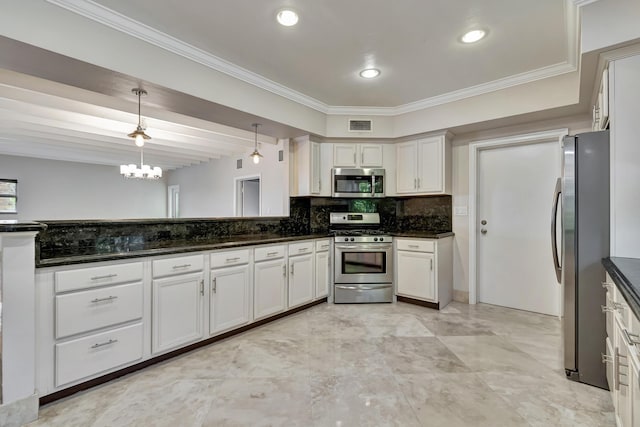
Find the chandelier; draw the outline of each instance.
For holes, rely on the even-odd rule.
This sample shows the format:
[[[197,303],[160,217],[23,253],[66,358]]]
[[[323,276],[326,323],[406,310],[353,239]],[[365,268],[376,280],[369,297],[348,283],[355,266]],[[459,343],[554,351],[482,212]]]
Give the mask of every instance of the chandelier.
[[[249,155],[252,159],[254,164],[258,164],[263,156],[259,153],[257,145],[258,143],[257,138],[258,140],[258,129],[259,123],[253,123],[252,126],[254,127],[255,131],[255,140],[254,151]]]
[[[145,140],[151,139],[151,137],[147,135],[141,125],[140,102],[141,95],[145,95],[148,93],[143,89],[139,88],[135,88],[131,91],[138,96],[138,124],[136,130],[128,135],[129,137],[134,138],[136,146],[140,147],[140,168],[136,164],[120,165],[120,173],[126,178],[149,179],[158,179],[162,177],[162,169],[159,167],[154,167],[144,164],[143,149]]]

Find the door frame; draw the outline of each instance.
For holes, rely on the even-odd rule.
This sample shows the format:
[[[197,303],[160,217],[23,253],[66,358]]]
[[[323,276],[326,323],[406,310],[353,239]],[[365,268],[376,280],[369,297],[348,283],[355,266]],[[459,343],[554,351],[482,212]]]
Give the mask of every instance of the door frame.
[[[525,134],[503,137],[472,142],[469,145],[469,214],[468,222],[469,232],[469,304],[477,304],[477,245],[476,232],[477,216],[478,174],[479,155],[481,151],[504,147],[558,141],[558,150],[561,150],[562,138],[568,134],[568,128],[555,129]],[[559,156],[560,162],[557,166],[558,176],[560,176],[562,156]],[[550,194],[550,198],[554,195]]]
[[[259,199],[258,201],[259,205],[258,209],[259,213],[259,216],[262,216],[262,201],[263,193],[261,173],[256,174],[234,177],[233,190],[234,217],[240,217],[242,212],[238,212],[238,208],[239,202],[238,198],[239,196],[239,188],[243,181],[254,180],[258,179],[259,183]]]

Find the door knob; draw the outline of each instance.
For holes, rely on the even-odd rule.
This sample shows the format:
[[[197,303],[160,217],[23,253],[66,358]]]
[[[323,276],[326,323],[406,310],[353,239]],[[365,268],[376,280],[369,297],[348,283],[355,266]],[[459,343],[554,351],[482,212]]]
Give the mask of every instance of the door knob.
[[[483,229],[480,230],[483,235],[487,233],[487,230],[483,228]]]
[[[487,221],[485,220],[481,220],[481,225],[486,225],[487,223]]]

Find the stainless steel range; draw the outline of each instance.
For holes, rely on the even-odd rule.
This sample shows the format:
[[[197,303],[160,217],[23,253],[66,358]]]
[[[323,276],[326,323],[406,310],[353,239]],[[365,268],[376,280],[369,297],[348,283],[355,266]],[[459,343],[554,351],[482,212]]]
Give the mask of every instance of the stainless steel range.
[[[393,262],[392,237],[380,231],[380,218],[378,213],[330,213],[330,220],[331,228],[334,233],[334,303],[370,303],[393,302]]]

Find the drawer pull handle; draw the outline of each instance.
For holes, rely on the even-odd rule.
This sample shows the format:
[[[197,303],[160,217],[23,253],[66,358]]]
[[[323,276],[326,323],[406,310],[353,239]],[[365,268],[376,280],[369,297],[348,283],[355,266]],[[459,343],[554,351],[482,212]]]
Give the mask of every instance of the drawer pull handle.
[[[103,298],[98,298],[91,300],[91,303],[98,303],[103,302],[112,301],[118,298],[118,296],[111,296]]]
[[[640,339],[639,341],[640,336],[638,334],[634,334],[630,333],[625,329],[622,330],[623,334],[626,341],[629,345],[631,345],[635,346],[639,344],[640,344]]]
[[[175,265],[171,268],[175,269],[178,269],[191,267],[191,264],[184,264],[182,265]]]
[[[300,248],[299,247],[298,252],[305,252],[309,249],[307,248]]]
[[[613,363],[614,361],[613,357],[605,354],[603,353],[601,353],[601,360],[603,364],[609,363]]]
[[[408,247],[413,248],[419,248],[419,245],[411,244],[409,245],[408,246]]]
[[[278,255],[278,252],[277,251],[275,252],[269,252],[268,251],[267,256],[270,257]]]
[[[119,341],[116,339],[109,339],[108,341],[101,343],[97,343],[93,345],[89,348],[94,349],[95,349],[112,344],[116,343]]]
[[[613,284],[606,282],[602,282],[602,286],[603,288],[608,290],[613,288]]]
[[[95,276],[91,277],[91,280],[95,281],[96,280],[107,279],[117,277],[117,274],[110,274],[106,275],[100,276]]]
[[[230,258],[228,258],[227,257],[226,262],[234,262],[239,260],[241,258],[239,257],[234,257]]]

